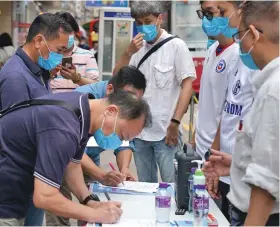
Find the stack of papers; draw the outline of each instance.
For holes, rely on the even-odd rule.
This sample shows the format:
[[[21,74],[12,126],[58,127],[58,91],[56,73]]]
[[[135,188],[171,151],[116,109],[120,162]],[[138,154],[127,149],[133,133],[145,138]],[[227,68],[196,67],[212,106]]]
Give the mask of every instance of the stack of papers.
[[[124,181],[124,184],[119,184],[118,187],[110,187],[111,188],[117,188],[123,190],[136,192],[147,193],[155,193],[157,190],[159,186],[159,184],[157,183],[138,182],[127,181]],[[108,187],[110,186],[104,186],[104,185],[101,187]]]
[[[118,227],[155,227],[155,221],[153,220],[144,220],[128,219],[121,219],[118,223],[114,224],[102,224],[102,227],[113,227],[111,226]]]
[[[91,191],[94,193],[98,192],[100,193],[109,192],[107,193],[124,194],[152,194],[156,192],[159,185],[158,183],[135,182],[128,181],[124,181],[124,185],[122,184],[118,185],[118,187],[112,187],[103,185],[99,183],[95,183],[91,185]]]

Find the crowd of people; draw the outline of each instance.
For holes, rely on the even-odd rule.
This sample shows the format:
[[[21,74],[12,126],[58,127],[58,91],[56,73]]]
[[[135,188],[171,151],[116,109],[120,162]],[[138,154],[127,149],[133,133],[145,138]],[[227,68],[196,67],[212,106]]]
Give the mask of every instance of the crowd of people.
[[[98,181],[105,185],[116,186],[125,180],[129,181],[158,182],[158,168],[162,180],[169,183],[174,182],[173,159],[176,152],[184,149],[180,123],[187,110],[192,94],[192,83],[197,77],[191,54],[185,42],[161,28],[163,21],[163,4],[159,1],[136,1],[131,3],[131,15],[135,20],[138,33],[130,43],[116,65],[109,81],[99,81],[98,67],[94,53],[89,50],[83,40],[77,38],[79,27],[74,17],[69,12],[44,13],[36,17],[30,27],[25,44],[14,52],[11,38],[5,33],[0,36],[0,61],[3,66],[0,72],[0,225],[27,226],[42,226],[45,214],[47,226],[70,226],[70,218],[88,222],[105,223],[116,223],[122,215],[121,203],[116,201],[100,202],[97,196],[89,191],[88,186],[92,181]],[[279,34],[279,2],[272,1],[200,1],[201,9],[197,10],[198,17],[202,19],[202,29],[209,38],[201,82],[196,129],[191,142],[193,148],[205,161],[203,170],[207,179],[207,190],[232,225],[260,226],[269,225],[279,226]],[[106,150],[114,150],[119,171],[104,171],[100,166],[100,153]],[[129,167],[133,155],[137,170],[137,177],[130,173]],[[86,148],[88,140],[93,140],[95,145]],[[72,202],[72,194],[76,196],[80,203]]]

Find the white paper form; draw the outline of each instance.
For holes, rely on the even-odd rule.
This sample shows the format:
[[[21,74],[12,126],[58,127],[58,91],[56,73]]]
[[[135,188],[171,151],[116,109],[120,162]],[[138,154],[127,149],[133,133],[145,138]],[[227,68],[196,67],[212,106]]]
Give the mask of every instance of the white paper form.
[[[155,193],[157,190],[159,186],[159,184],[157,183],[138,182],[126,181],[124,181],[124,186],[123,184],[119,184],[118,187],[110,187],[112,188],[116,188],[129,191],[132,191],[146,193]],[[108,187],[110,186],[106,186],[102,185],[102,187]]]
[[[121,219],[118,223],[114,224],[102,224],[102,227],[155,227],[156,225],[154,220],[145,220],[129,219]]]

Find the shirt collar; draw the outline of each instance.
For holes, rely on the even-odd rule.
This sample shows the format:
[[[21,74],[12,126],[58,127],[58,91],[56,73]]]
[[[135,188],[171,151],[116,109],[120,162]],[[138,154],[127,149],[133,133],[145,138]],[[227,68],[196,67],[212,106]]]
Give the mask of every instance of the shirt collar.
[[[274,72],[275,71],[279,69],[279,62],[280,58],[278,57],[277,57],[264,67],[255,77],[252,82],[256,89],[260,89],[260,87],[271,77],[269,76],[273,76]]]
[[[34,62],[25,52],[20,46],[16,51],[16,53],[23,61],[28,68],[34,75],[41,76],[42,70],[37,63]]]

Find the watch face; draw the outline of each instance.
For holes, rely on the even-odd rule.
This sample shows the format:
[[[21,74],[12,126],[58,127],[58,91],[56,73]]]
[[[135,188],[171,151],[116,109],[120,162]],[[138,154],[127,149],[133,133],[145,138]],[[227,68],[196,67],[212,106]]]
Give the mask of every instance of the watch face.
[[[208,161],[211,154],[211,150],[209,148],[208,151],[205,153],[204,157],[206,161]]]
[[[100,201],[99,197],[95,194],[91,194],[90,196],[92,200],[100,202]]]

